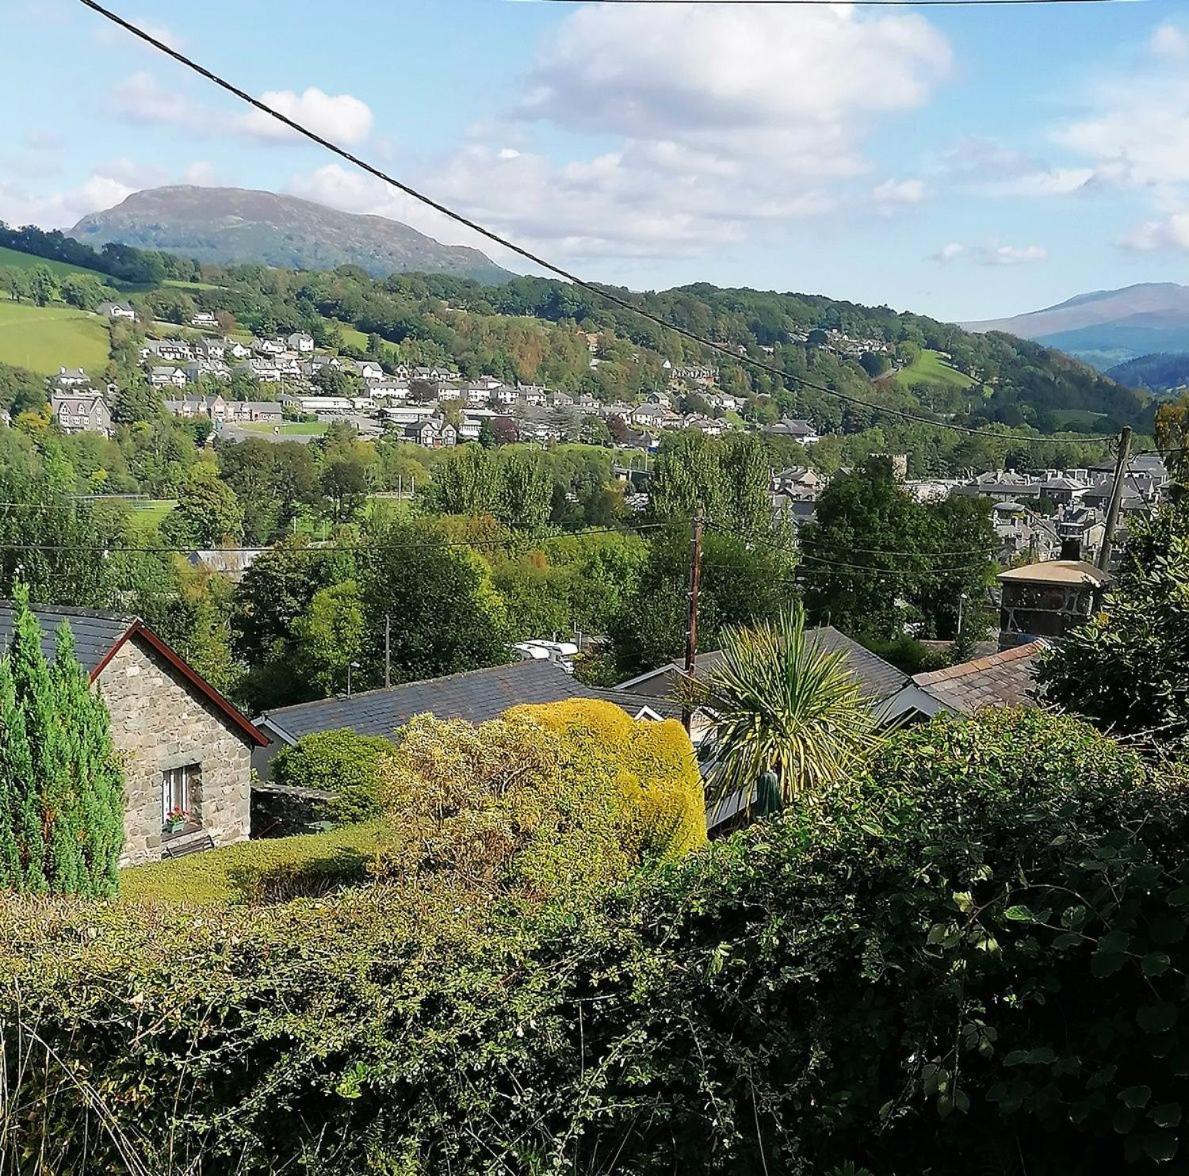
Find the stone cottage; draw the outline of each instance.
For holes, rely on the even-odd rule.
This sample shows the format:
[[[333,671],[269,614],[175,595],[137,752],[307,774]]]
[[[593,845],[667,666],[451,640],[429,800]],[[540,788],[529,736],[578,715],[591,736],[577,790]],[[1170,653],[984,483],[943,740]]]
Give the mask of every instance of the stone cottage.
[[[264,735],[142,621],[72,607],[34,607],[42,629],[44,651],[52,659],[56,630],[66,620],[74,636],[77,656],[108,705],[114,744],[122,758],[125,776],[125,845],[121,865],[132,865],[245,840],[250,836],[251,752],[268,742]],[[0,650],[8,646],[15,616],[10,602],[0,602]]]

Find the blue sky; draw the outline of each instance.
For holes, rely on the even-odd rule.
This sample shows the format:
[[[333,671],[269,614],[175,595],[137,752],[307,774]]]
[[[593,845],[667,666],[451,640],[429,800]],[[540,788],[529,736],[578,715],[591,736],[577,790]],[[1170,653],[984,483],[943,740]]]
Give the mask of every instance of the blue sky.
[[[1032,310],[1084,291],[1146,281],[1184,281],[1189,261],[1189,10],[1180,0],[1084,5],[905,10],[717,5],[565,5],[501,0],[205,1],[110,0],[113,7],[238,82],[432,194],[589,277],[649,289],[696,281],[812,292],[965,320]],[[446,241],[478,245],[504,264],[525,268],[311,145],[293,141],[213,88],[69,0],[1,0],[6,34],[0,53],[9,99],[0,133],[0,219],[62,228],[142,187],[183,182],[265,188],[402,219]]]

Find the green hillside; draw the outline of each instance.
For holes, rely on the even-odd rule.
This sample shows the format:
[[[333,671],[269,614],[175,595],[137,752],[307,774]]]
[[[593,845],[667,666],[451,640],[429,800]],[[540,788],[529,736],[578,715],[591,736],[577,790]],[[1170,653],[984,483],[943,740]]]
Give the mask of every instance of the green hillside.
[[[72,274],[82,274],[96,278],[108,285],[116,286],[121,284],[109,275],[82,266],[38,256],[6,247],[0,245],[0,266],[24,269],[31,269],[39,265],[47,267],[51,272],[60,277]]]
[[[914,361],[897,372],[894,378],[895,383],[899,388],[910,389],[922,384],[932,384],[963,389],[971,387],[976,381],[953,367],[945,360],[940,352],[924,348]]]
[[[110,341],[108,330],[103,318],[68,307],[40,307],[10,302],[0,302],[0,361],[45,375],[56,373],[60,366],[81,367],[95,374],[107,365]]]

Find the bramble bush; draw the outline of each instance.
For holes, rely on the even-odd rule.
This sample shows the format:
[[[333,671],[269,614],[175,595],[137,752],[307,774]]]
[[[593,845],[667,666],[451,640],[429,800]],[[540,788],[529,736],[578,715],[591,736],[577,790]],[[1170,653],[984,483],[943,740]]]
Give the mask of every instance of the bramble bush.
[[[1189,788],[1076,720],[1032,712],[994,712],[972,719],[941,719],[889,739],[865,776],[690,856],[637,868],[615,891],[578,888],[547,903],[497,854],[503,885],[489,892],[443,865],[489,827],[467,816],[465,838],[446,837],[435,819],[401,881],[249,911],[213,907],[198,920],[167,905],[87,907],[61,902],[0,908],[0,995],[10,1107],[1,1145],[17,1156],[38,1152],[47,1171],[126,1171],[123,1150],[155,1172],[475,1173],[829,1173],[1111,1173],[1185,1169],[1180,1124],[1189,1094],[1189,1026],[1186,1022]],[[558,806],[545,788],[538,825],[500,825],[531,850],[536,832],[579,838],[587,827],[557,825]],[[441,741],[436,780],[485,751],[475,743]],[[497,800],[516,784],[497,770],[478,814],[506,815]],[[555,880],[570,886],[574,856],[560,855]],[[405,762],[420,772],[433,754],[429,741]],[[505,748],[530,734],[509,717]]]

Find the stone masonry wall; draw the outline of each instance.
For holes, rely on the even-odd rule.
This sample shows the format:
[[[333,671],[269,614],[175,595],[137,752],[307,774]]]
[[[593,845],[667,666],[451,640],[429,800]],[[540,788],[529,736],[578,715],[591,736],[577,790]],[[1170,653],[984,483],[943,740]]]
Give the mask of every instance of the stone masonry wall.
[[[217,846],[248,839],[250,831],[250,743],[218,710],[183,680],[156,652],[132,639],[126,642],[99,675],[98,684],[110,712],[114,744],[125,766],[125,845],[121,866],[157,860],[161,857],[163,771],[192,764],[201,765],[199,809],[203,837],[208,832]]]

